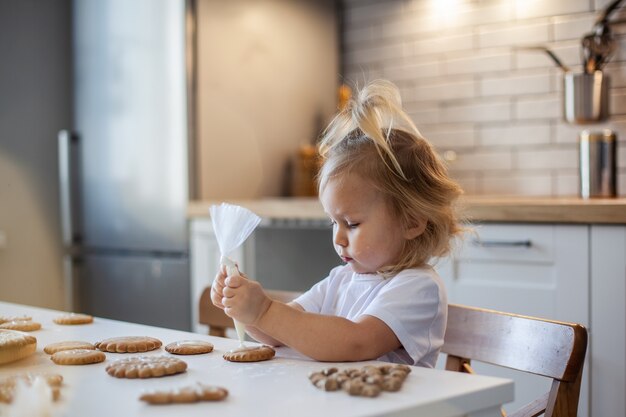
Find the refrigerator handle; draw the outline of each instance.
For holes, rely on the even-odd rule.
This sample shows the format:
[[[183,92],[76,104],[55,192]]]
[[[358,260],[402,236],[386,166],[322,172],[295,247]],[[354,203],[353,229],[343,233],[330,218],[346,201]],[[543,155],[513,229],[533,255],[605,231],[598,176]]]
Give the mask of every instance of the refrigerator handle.
[[[72,249],[74,245],[79,244],[81,239],[79,231],[78,204],[78,194],[79,189],[78,178],[78,152],[79,138],[77,134],[68,130],[61,130],[58,134],[59,168],[60,200],[60,204],[62,235],[62,242],[66,249]]]
[[[79,273],[81,235],[78,227],[80,223],[78,205],[79,180],[78,175],[79,151],[78,153],[79,138],[76,133],[66,130],[61,130],[58,134],[58,145],[61,227],[63,251],[63,267],[65,310],[70,311],[79,311],[77,281]]]

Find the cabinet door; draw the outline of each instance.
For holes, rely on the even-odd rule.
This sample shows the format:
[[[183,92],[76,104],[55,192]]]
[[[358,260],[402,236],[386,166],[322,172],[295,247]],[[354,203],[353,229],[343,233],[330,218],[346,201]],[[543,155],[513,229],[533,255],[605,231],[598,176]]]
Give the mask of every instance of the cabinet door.
[[[588,226],[512,224],[488,224],[475,226],[473,233],[468,233],[454,255],[437,265],[437,269],[447,285],[449,302],[551,319],[575,322],[589,326],[589,302],[588,298],[589,272],[589,247]],[[549,380],[531,375],[524,375],[500,368],[477,364],[477,372],[515,379],[516,401],[504,408],[513,411],[549,390]],[[588,416],[588,378],[585,374],[581,393],[580,416]]]
[[[592,416],[614,416],[623,415],[626,408],[626,253],[626,226],[598,226],[591,227],[591,323],[593,331],[591,340],[592,372]]]

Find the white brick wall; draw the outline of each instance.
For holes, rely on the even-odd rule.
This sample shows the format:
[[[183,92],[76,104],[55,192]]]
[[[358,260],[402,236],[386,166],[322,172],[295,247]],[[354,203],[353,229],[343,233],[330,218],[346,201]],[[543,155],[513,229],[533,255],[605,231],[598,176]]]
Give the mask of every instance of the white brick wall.
[[[367,80],[382,77],[395,82],[401,90],[405,107],[422,132],[440,152],[455,150],[458,159],[449,163],[450,170],[469,194],[575,195],[578,191],[578,135],[581,130],[609,128],[616,131],[619,139],[618,164],[619,168],[618,193],[626,196],[626,26],[614,27],[619,47],[605,70],[611,77],[611,118],[607,123],[585,126],[571,126],[561,119],[561,72],[544,53],[519,49],[524,46],[545,45],[555,52],[564,64],[576,72],[581,70],[580,38],[590,31],[597,14],[611,0],[550,0],[534,1],[488,0],[479,2],[466,0],[346,0],[344,26],[344,80],[362,85]]]

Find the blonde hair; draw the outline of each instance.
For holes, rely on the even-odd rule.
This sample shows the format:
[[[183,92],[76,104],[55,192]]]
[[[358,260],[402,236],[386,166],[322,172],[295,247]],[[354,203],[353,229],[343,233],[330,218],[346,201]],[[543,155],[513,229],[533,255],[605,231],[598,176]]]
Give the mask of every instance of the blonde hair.
[[[373,187],[383,193],[393,214],[398,217],[405,227],[413,227],[426,219],[426,227],[423,233],[414,239],[406,241],[399,262],[395,265],[387,266],[380,272],[389,277],[404,269],[426,265],[430,258],[445,256],[451,250],[451,239],[462,232],[455,204],[463,190],[448,175],[447,170],[429,142],[424,139],[412,121],[402,109],[400,94],[396,86],[388,81],[378,80],[370,83],[360,90],[355,98],[351,99],[345,108],[336,115],[324,132],[319,148],[322,159],[322,165],[318,177],[318,185],[321,192],[329,180],[346,173],[354,173],[371,182]]]

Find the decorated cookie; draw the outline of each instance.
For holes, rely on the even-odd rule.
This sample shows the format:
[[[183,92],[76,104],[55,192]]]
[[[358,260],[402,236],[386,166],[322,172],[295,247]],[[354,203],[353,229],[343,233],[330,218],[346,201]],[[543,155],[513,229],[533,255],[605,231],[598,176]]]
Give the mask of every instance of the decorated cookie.
[[[37,322],[33,322],[32,320],[17,319],[19,320],[14,320],[5,322],[0,325],[0,329],[14,330],[19,331],[28,331],[26,332],[38,330],[41,328],[41,324]]]
[[[155,338],[144,336],[129,336],[127,337],[119,337],[107,339],[97,343],[95,345],[98,349],[105,352],[120,353],[133,353],[151,351],[160,348],[163,342]]]
[[[69,313],[64,315],[57,317],[53,320],[56,324],[63,325],[71,325],[88,324],[93,322],[93,318],[91,315],[74,313]]]
[[[214,348],[213,344],[204,341],[192,340],[182,340],[184,341],[179,341],[168,344],[165,348],[166,351],[173,354],[184,355],[191,355],[207,353],[211,352]]]
[[[15,321],[20,320],[32,320],[32,317],[24,315],[22,316],[4,316],[0,315],[0,324],[7,322]]]
[[[44,352],[51,355],[60,351],[66,350],[79,349],[95,350],[95,346],[89,342],[79,341],[65,341],[63,342],[59,342],[50,344],[44,347]]]
[[[36,350],[37,339],[34,337],[20,331],[6,330],[0,329],[0,364],[12,362],[34,354]]]
[[[147,392],[140,396],[140,400],[153,404],[188,403],[203,401],[220,401],[224,399],[228,396],[228,392],[225,388],[198,383],[196,385],[170,390],[163,390]]]
[[[268,360],[273,358],[275,354],[275,350],[269,346],[265,345],[260,346],[248,347],[240,347],[224,353],[223,358],[228,361],[235,362],[255,362]]]
[[[136,356],[119,360],[107,366],[106,370],[109,375],[119,378],[127,378],[131,379],[138,378],[149,378],[166,376],[184,372],[187,368],[187,363],[177,358],[165,356]]]
[[[56,352],[51,356],[51,360],[58,365],[84,365],[103,362],[107,356],[100,351],[87,349],[72,349],[70,350],[64,350]]]

